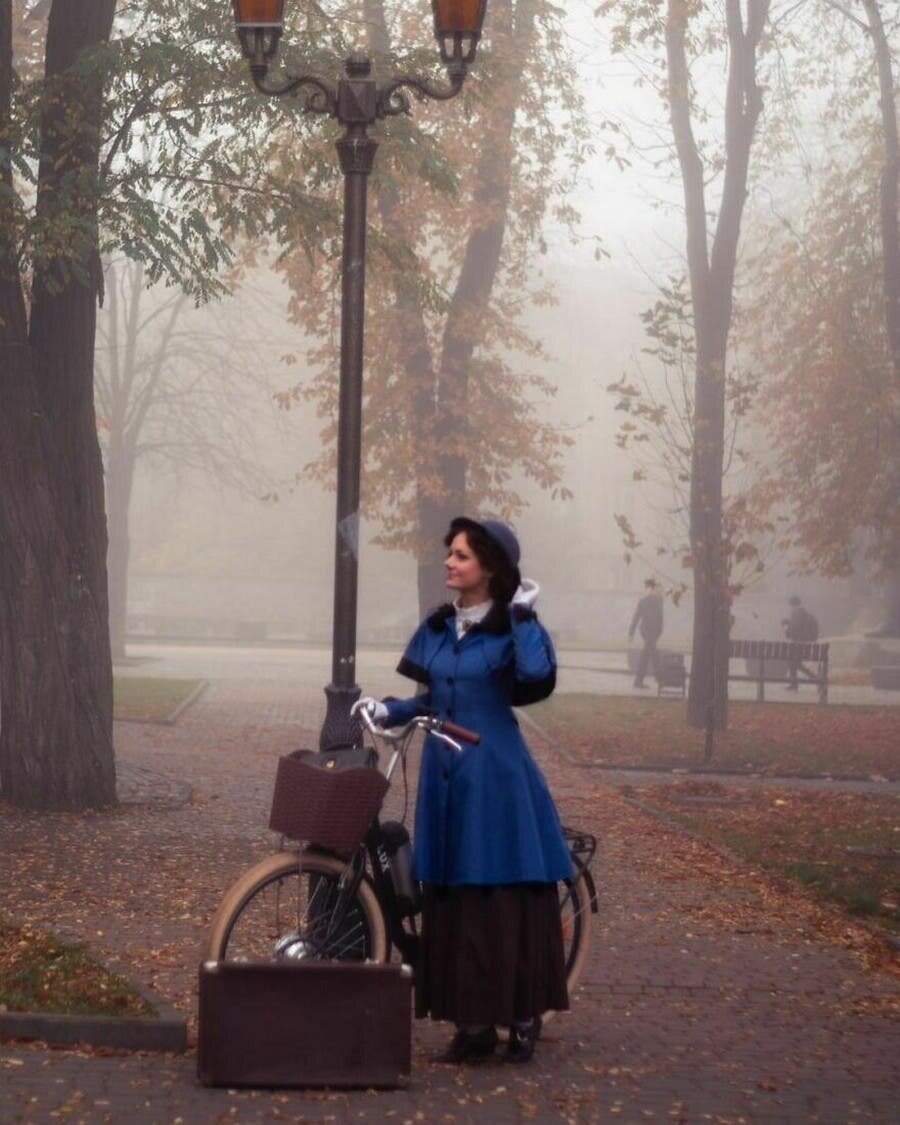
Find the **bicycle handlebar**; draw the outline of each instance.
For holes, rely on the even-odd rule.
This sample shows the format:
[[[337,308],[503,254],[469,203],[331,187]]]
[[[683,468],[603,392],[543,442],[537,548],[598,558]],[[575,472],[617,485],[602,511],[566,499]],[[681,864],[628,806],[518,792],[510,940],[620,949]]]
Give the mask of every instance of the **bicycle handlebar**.
[[[455,747],[454,739],[474,745],[480,743],[481,735],[450,720],[442,720],[437,715],[425,714],[415,716],[401,727],[389,730],[379,727],[365,708],[359,708],[356,713],[371,734],[388,741],[400,741],[414,728],[423,729]]]
[[[441,720],[439,729],[446,734],[473,745],[479,745],[482,736],[478,733],[453,722],[449,720]]]

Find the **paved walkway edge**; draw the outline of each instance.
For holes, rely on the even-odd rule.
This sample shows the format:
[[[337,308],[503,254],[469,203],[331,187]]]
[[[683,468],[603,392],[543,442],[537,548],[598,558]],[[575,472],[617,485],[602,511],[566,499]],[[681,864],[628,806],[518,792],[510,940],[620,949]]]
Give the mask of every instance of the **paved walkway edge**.
[[[733,864],[749,869],[756,866],[724,845],[690,829],[664,810],[631,795],[621,798],[629,805],[638,809],[654,819],[686,837],[704,846]],[[900,953],[900,937],[864,918],[854,917],[852,921],[868,931],[887,945],[892,951]],[[776,873],[769,872],[770,877],[779,878]]]
[[[113,716],[116,723],[158,726],[174,726],[183,713],[197,701],[209,686],[209,681],[204,679],[200,681],[188,696],[178,704],[170,714],[162,718],[122,717]]]
[[[165,720],[166,725],[174,725],[185,711],[194,704],[209,687],[209,680],[203,679],[195,688],[173,711]]]
[[[39,1040],[51,1045],[64,1046],[85,1045],[143,1051],[183,1053],[187,1046],[186,1020],[177,1017],[141,1018],[128,1018],[23,1012],[0,1013],[0,1040]]]
[[[692,766],[642,765],[603,765],[583,760],[564,747],[532,718],[517,707],[516,716],[546,742],[549,747],[567,762],[579,768],[605,774],[633,777],[655,776],[674,779],[684,778],[750,782],[776,787],[780,784],[801,781],[819,783],[828,788],[844,787],[848,792],[866,787],[868,791],[900,794],[900,780],[837,774],[821,774],[794,772],[771,774],[763,772],[705,765]]]

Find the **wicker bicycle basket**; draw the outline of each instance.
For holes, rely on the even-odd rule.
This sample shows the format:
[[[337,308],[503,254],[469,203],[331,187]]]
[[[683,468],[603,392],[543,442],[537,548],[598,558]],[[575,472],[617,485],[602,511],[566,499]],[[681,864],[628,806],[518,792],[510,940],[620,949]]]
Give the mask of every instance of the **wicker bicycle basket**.
[[[389,785],[388,781],[378,769],[368,767],[342,768],[338,765],[328,769],[305,760],[313,756],[309,751],[299,751],[279,759],[269,825],[272,830],[294,839],[316,844],[327,849],[346,854],[355,850],[378,812]]]

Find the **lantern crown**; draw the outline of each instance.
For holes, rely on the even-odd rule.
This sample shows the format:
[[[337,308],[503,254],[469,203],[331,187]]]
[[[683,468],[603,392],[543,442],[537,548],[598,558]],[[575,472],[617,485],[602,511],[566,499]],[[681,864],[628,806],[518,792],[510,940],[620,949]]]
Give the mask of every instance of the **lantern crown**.
[[[251,64],[263,70],[275,55],[283,30],[283,18],[284,0],[233,0],[233,6],[235,25],[245,57],[250,60]]]
[[[435,34],[439,47],[442,61],[450,67],[465,69],[474,59],[486,12],[487,0],[432,0]]]

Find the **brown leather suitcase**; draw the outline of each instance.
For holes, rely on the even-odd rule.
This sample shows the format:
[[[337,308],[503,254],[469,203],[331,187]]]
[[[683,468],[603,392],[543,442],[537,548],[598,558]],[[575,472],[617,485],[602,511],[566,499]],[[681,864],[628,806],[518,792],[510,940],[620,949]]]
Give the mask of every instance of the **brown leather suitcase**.
[[[205,1085],[280,1087],[322,1086],[395,1088],[409,1082],[411,1059],[411,971],[407,966],[332,962],[278,963],[206,962],[200,966],[199,994],[198,1078]]]

